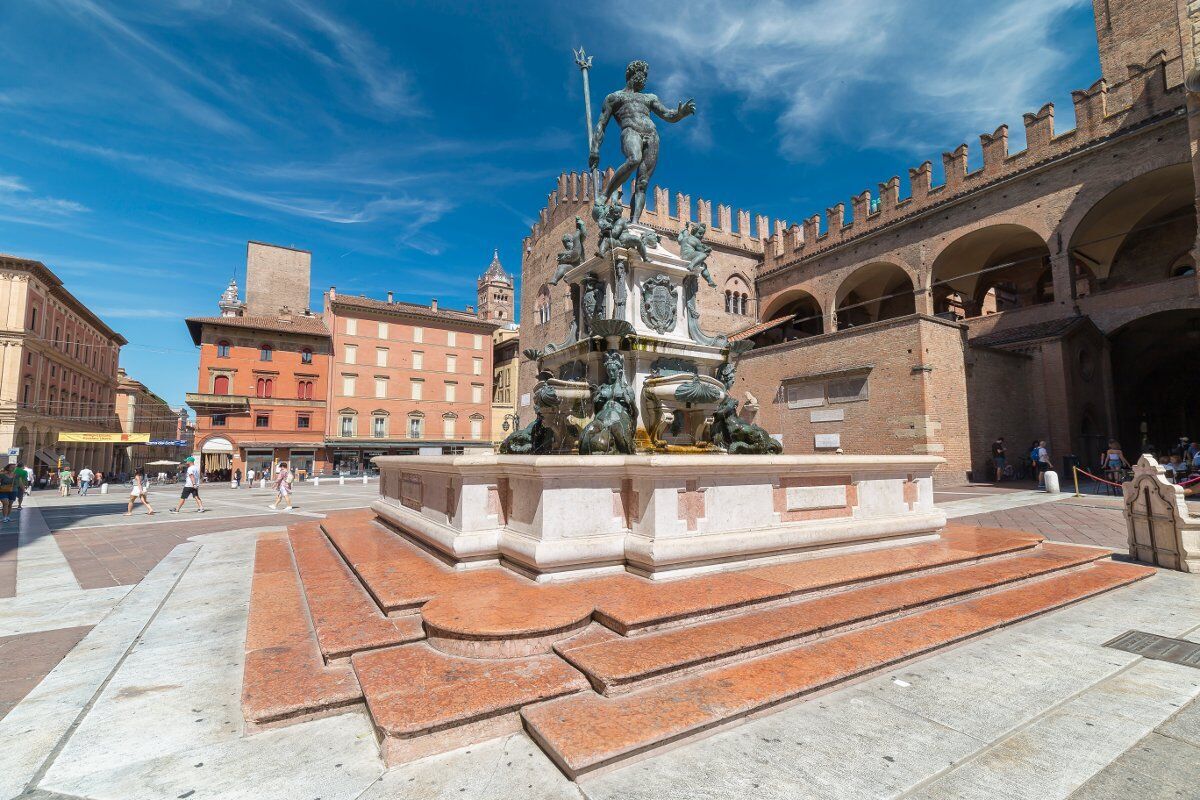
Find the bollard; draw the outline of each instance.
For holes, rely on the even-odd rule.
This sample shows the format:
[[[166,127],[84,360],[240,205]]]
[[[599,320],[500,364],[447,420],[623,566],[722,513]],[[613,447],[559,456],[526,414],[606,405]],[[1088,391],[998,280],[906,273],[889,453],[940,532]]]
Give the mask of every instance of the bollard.
[[[345,476],[340,474],[339,479],[339,485],[344,487],[345,483]]]
[[[315,476],[313,479],[313,483],[314,487],[319,487],[320,483],[320,476]]]
[[[261,489],[265,489],[266,485],[265,477],[261,477],[263,478],[260,478],[259,488]]]
[[[1074,483],[1075,491],[1074,497],[1082,497],[1079,488],[1079,467],[1072,467]]]
[[[1053,471],[1048,471],[1044,473],[1045,491],[1050,494],[1056,494],[1060,492],[1060,488],[1058,474]]]
[[[109,489],[109,484],[104,482],[101,486],[100,493],[103,495],[108,494]]]
[[[368,483],[368,479],[367,475],[364,474],[362,477],[362,481],[363,485],[367,485]]]

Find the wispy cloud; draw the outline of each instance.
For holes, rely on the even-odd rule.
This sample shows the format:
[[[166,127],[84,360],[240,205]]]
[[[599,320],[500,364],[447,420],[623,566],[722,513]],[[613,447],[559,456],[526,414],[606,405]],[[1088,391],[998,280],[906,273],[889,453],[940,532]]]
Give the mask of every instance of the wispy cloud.
[[[0,174],[0,208],[4,220],[18,223],[48,226],[59,224],[66,218],[90,211],[88,207],[76,201],[51,196],[39,195],[19,176]]]
[[[747,4],[730,0],[708,0],[690,5],[687,24],[642,27],[635,21],[670,17],[675,6],[665,0],[625,0],[625,19],[638,44],[654,45],[659,73],[651,76],[669,104],[685,94],[734,92],[748,110],[774,109],[777,144],[782,155],[796,161],[818,155],[821,143],[831,137],[895,149],[925,147],[932,141],[974,133],[1042,105],[1048,81],[1067,61],[1055,36],[1057,20],[1068,11],[1088,4],[1086,0],[1013,0],[1004,4],[966,4],[944,0],[880,3],[875,0],[814,0]],[[706,130],[693,131],[703,145]]]

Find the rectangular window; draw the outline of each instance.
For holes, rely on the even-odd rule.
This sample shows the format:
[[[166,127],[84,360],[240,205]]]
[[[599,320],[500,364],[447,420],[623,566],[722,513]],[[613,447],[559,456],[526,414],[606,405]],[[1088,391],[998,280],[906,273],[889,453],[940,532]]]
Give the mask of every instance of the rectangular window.
[[[343,415],[341,418],[341,428],[340,435],[346,438],[355,436],[354,419],[355,419],[353,415]]]
[[[411,399],[419,402],[422,398],[423,381],[413,380],[411,383]]]
[[[353,318],[346,319],[345,332],[348,335],[357,335],[357,320]]]
[[[452,354],[446,356],[446,371],[450,373],[456,372],[457,368],[457,356]]]
[[[472,371],[474,375],[482,375],[483,367],[483,358],[473,358]]]
[[[310,414],[297,414],[297,422],[296,426],[298,430],[305,430],[310,428],[311,422]]]
[[[353,345],[346,345],[344,359],[345,363],[350,364],[357,364],[357,346]]]
[[[422,437],[423,429],[423,419],[416,417],[409,418],[409,438],[415,439],[419,439]]]
[[[375,398],[384,399],[387,397],[387,388],[388,382],[386,378],[375,378]]]
[[[824,405],[824,384],[820,382],[812,382],[787,386],[786,397],[787,404],[790,409],[813,407]]]
[[[423,327],[413,327],[413,342],[418,343],[423,342]]]
[[[473,349],[477,350],[481,350],[483,346],[482,343],[483,336],[476,333],[473,337]]]
[[[388,363],[388,348],[376,348],[376,366],[386,367]]]
[[[273,358],[273,349],[268,345],[262,345],[260,348],[260,361],[267,362],[271,362]]]
[[[214,427],[224,427],[226,424],[226,415],[222,414],[215,414],[211,416],[211,425]]]
[[[270,424],[270,417],[266,414],[257,414],[255,418],[255,428],[268,428]]]
[[[222,341],[217,344],[217,357],[222,358],[226,358],[230,357],[230,346],[228,342]]]
[[[483,420],[479,419],[471,419],[470,423],[471,429],[471,438],[477,440],[482,438]]]
[[[373,417],[373,429],[372,433],[375,438],[384,438],[386,435],[386,417],[380,416]]]
[[[453,438],[455,434],[455,425],[456,421],[453,417],[443,418],[443,437],[449,439]]]
[[[37,330],[38,312],[38,307],[34,305],[31,309],[30,323],[29,326],[30,330]]]
[[[455,402],[456,398],[456,392],[457,384],[448,381],[445,385],[445,400],[448,402]]]
[[[415,370],[419,370],[423,369],[423,352],[419,351],[414,351],[412,354],[412,368]]]
[[[447,346],[456,346],[457,342],[457,333],[454,331],[447,331]]]
[[[483,386],[478,384],[472,384],[472,403],[483,403]]]
[[[835,403],[853,402],[867,399],[867,376],[856,376],[847,378],[830,381],[827,386],[827,395],[830,403]]]
[[[378,322],[378,338],[383,339],[387,339],[388,335],[388,323],[384,322]]]
[[[355,393],[355,376],[349,375],[343,375],[342,380],[342,395],[348,397],[353,397]]]

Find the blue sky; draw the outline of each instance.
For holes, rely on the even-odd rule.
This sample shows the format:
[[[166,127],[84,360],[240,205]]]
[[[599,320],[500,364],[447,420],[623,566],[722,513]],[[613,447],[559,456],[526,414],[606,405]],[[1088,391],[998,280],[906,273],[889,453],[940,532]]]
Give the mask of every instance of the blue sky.
[[[462,307],[474,301],[474,282],[496,247],[509,270],[519,271],[520,245],[560,170],[586,167],[582,95],[570,48],[583,44],[594,57],[593,101],[622,85],[624,64],[636,57],[651,62],[650,87],[670,105],[694,96],[700,113],[666,132],[656,181],[674,190],[795,222],[899,173],[907,193],[907,168],[931,158],[939,182],[940,154],[967,140],[978,163],[978,134],[1007,121],[1013,151],[1023,146],[1021,114],[1054,100],[1059,131],[1073,126],[1070,93],[1099,77],[1090,0],[813,0],[794,2],[611,0],[605,3],[361,2],[190,0],[15,0],[0,4],[0,138],[0,251],[42,260],[130,342],[121,355],[126,369],[174,404],[196,385],[196,355],[181,318],[211,312],[229,276],[241,273],[248,238],[312,250],[314,306],[325,287],[382,297],[389,288],[401,299]],[[616,137],[608,138],[602,164],[616,159]]]

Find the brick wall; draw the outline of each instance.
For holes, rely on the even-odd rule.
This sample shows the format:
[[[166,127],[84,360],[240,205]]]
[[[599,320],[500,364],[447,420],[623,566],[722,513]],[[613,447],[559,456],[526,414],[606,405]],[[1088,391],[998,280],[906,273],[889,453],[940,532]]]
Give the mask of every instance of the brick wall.
[[[295,314],[301,313],[310,307],[311,252],[251,241],[247,243],[246,312],[248,316],[273,315],[285,307]]]

